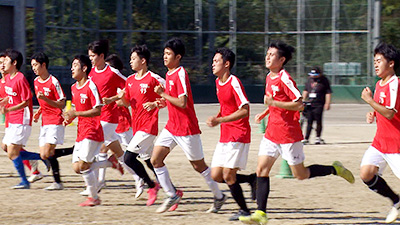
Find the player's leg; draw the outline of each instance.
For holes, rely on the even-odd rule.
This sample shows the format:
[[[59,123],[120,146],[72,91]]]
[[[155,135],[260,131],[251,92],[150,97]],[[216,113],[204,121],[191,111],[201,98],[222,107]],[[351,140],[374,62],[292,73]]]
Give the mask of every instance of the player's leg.
[[[103,167],[99,168],[97,172],[96,172],[98,176],[98,187],[100,191],[106,184],[105,183],[106,170],[106,167]],[[108,157],[107,153],[109,149],[108,149],[104,143],[103,143],[101,147],[100,152],[97,156],[97,160],[100,162],[106,162]]]
[[[310,108],[306,115],[307,115],[307,123],[306,134],[304,138],[305,142],[304,140],[303,143],[308,144],[309,142],[309,138],[311,133],[314,120],[315,119],[314,114],[314,107],[310,107]]]
[[[22,147],[22,145],[13,144],[9,144],[8,146],[7,144],[7,152],[9,159],[11,159],[13,162],[14,166],[16,169],[18,173],[21,178],[21,183],[12,187],[14,189],[29,189],[30,187],[30,185],[26,177],[26,176],[23,163],[22,161],[22,157],[20,155],[20,151]]]
[[[320,106],[315,108],[315,112],[316,128],[316,135],[315,144],[323,144],[325,143],[323,139],[321,139],[322,127],[323,109],[324,109],[323,106]]]
[[[363,181],[368,187],[371,190],[379,194],[384,197],[388,198],[392,201],[393,205],[387,216],[386,221],[388,223],[394,222],[397,218],[399,213],[397,212],[400,208],[400,202],[399,195],[393,191],[382,177],[380,176],[386,167],[387,163],[386,164],[386,160],[396,176],[400,178],[400,168],[399,164],[400,156],[397,154],[388,154],[386,155],[381,153],[376,149],[374,147],[370,146],[365,153],[362,160],[360,170],[360,176]],[[390,155],[390,157],[387,156]]]
[[[223,171],[223,177],[229,188],[232,196],[240,208],[239,212],[234,214],[229,220],[232,221],[239,220],[240,215],[241,216],[248,216],[250,215],[250,211],[247,206],[243,193],[243,191],[239,183],[236,178],[236,174],[239,169],[240,168],[224,168]]]

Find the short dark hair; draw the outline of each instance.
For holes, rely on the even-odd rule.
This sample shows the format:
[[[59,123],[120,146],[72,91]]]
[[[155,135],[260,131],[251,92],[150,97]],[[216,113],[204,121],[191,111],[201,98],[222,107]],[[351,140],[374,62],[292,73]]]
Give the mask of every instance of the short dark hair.
[[[90,56],[84,55],[78,55],[74,56],[73,60],[77,59],[80,63],[82,70],[85,65],[87,68],[86,73],[88,76],[90,72],[92,67],[91,61],[89,57]]]
[[[0,52],[0,57],[6,57],[6,56],[5,52]]]
[[[164,45],[164,49],[166,48],[170,48],[174,53],[176,55],[181,55],[181,60],[185,54],[185,46],[182,40],[178,38],[175,37],[167,41]]]
[[[11,59],[11,63],[13,63],[15,61],[17,62],[16,65],[17,70],[20,70],[21,67],[23,62],[23,55],[19,51],[12,49],[7,49],[5,52],[6,57],[9,57]]]
[[[90,50],[94,53],[98,55],[103,54],[105,59],[108,55],[109,49],[109,41],[107,40],[97,40],[99,41],[94,41],[88,45],[88,50]]]
[[[273,41],[269,44],[269,48],[274,48],[278,49],[279,58],[280,57],[285,57],[285,60],[283,64],[284,65],[289,61],[292,59],[292,55],[295,51],[295,48],[289,45],[282,41],[278,40],[274,41]]]
[[[229,48],[223,47],[222,48],[218,48],[215,53],[216,55],[217,53],[221,54],[224,64],[227,60],[228,61],[230,62],[230,66],[229,69],[233,69],[232,68],[234,65],[235,61],[235,57],[236,57],[233,51],[232,52]]]
[[[111,54],[105,59],[105,63],[106,61],[110,66],[115,68],[121,71],[124,68],[123,63],[119,56],[116,54]]]
[[[382,42],[378,44],[374,50],[374,57],[376,54],[380,54],[388,61],[394,61],[394,69],[395,71],[399,68],[400,54],[398,49],[392,45],[384,42]]]
[[[149,50],[145,44],[143,45],[137,45],[131,49],[131,55],[133,52],[137,52],[135,53],[142,59],[146,59],[146,63],[148,66],[149,62],[150,59],[151,55],[151,54]]]
[[[39,53],[35,53],[31,58],[31,60],[35,60],[36,61],[42,65],[44,63],[46,63],[46,69],[48,69],[49,65],[49,60],[48,56],[45,53],[41,52],[37,52]]]

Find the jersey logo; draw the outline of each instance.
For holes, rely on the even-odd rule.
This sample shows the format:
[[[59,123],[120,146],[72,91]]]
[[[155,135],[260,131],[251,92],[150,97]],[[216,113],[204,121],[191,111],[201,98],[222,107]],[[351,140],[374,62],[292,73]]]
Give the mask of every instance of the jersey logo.
[[[45,96],[49,96],[49,95],[51,91],[51,89],[47,87],[43,87],[44,94]]]
[[[169,80],[169,91],[173,90],[172,89],[172,87],[174,84],[173,80]]]
[[[276,95],[276,92],[279,92],[280,91],[278,86],[274,85],[271,85],[271,88],[273,92],[273,97],[277,96]]]
[[[80,102],[81,104],[85,104],[85,103],[88,98],[89,97],[85,94],[81,93],[80,96]]]
[[[379,103],[382,104],[384,103],[384,99],[386,98],[386,94],[384,92],[380,92],[379,99]]]
[[[149,84],[145,83],[141,83],[140,86],[140,90],[141,94],[145,94],[146,93],[148,88],[149,88]]]
[[[132,83],[128,83],[128,85],[131,89],[131,87],[133,84]]]

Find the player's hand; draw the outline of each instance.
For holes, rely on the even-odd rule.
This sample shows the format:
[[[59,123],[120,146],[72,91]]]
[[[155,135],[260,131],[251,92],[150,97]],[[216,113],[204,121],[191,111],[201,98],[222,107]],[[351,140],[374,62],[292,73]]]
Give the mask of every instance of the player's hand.
[[[260,113],[256,115],[255,116],[254,120],[256,124],[260,124],[262,119],[266,116],[263,115],[263,113]]]
[[[147,102],[143,104],[143,108],[148,111],[150,111],[157,107],[157,103],[155,102]]]
[[[372,100],[373,100],[372,96],[372,92],[369,87],[365,87],[362,92],[361,94],[361,98],[367,103],[368,103]]]
[[[161,84],[156,86],[155,85],[154,92],[161,96],[162,93],[164,93],[164,88]]]
[[[217,117],[213,116],[211,117],[209,117],[206,122],[206,124],[210,127],[214,127],[218,125],[219,123],[217,119]]]
[[[366,115],[366,122],[370,124],[374,122],[375,114],[375,112],[371,111],[373,112],[368,112]]]
[[[75,109],[71,109],[63,113],[64,121],[66,120],[67,121],[71,121],[76,117],[76,113]]]
[[[40,117],[41,113],[41,108],[40,108],[34,113],[33,118],[33,122],[37,123]]]
[[[9,99],[8,95],[7,97],[1,99],[0,101],[0,105],[1,107],[5,107],[8,103]]]
[[[119,99],[123,99],[125,96],[125,89],[121,90],[117,95],[117,96]]]
[[[159,108],[163,108],[166,107],[166,100],[163,98],[156,98],[157,107]]]
[[[102,99],[103,104],[107,105],[113,102],[112,99],[113,98],[109,98],[105,97]]]
[[[8,108],[7,108],[4,106],[0,106],[0,114],[4,114],[4,115],[9,112]]]
[[[325,110],[330,110],[330,104],[325,104],[324,107]]]
[[[46,98],[44,94],[42,93],[44,92],[39,91],[37,95],[37,98],[42,100]]]
[[[264,103],[269,106],[271,106],[273,104],[273,100],[274,101],[272,96],[271,93],[267,92],[267,93],[264,98]]]

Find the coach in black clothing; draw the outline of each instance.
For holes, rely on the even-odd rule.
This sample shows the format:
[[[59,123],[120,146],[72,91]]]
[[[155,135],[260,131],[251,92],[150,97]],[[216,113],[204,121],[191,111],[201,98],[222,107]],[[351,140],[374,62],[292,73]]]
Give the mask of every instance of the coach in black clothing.
[[[316,131],[316,135],[315,144],[320,144],[325,142],[321,139],[322,125],[322,117],[324,109],[329,110],[330,109],[331,97],[332,90],[331,89],[329,80],[325,77],[319,67],[314,67],[309,74],[308,72],[309,78],[305,84],[305,88],[303,92],[303,100],[306,104],[307,129],[306,133],[305,138],[302,142],[305,144],[309,144],[309,139],[312,128],[313,123],[315,120],[317,124]]]

